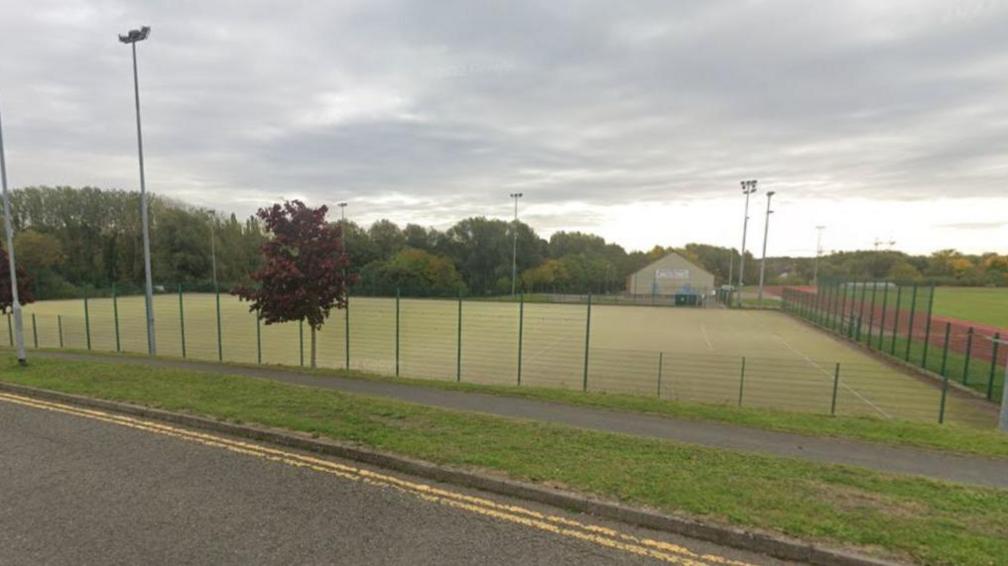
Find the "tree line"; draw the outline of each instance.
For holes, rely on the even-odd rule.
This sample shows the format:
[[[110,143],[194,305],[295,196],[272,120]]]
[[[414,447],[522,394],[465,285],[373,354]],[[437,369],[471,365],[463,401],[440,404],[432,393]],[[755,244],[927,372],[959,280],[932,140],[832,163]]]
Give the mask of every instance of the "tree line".
[[[391,295],[398,289],[406,296],[495,295],[510,293],[513,238],[517,235],[517,287],[524,292],[607,293],[623,291],[626,277],[669,252],[676,252],[714,274],[717,285],[727,283],[729,272],[738,278],[738,250],[693,242],[680,248],[656,246],[647,251],[629,251],[594,234],[560,231],[545,239],[526,223],[481,217],[464,218],[444,231],[411,223],[401,226],[384,219],[365,227],[348,220],[342,230],[354,294]],[[143,261],[138,192],[68,187],[27,187],[11,192],[16,256],[32,280],[33,292],[38,299],[80,296],[87,289],[106,291],[114,285],[124,293],[139,292],[143,282]],[[261,219],[253,216],[243,219],[154,195],[150,199],[152,269],[155,285],[168,291],[180,284],[191,290],[211,290],[211,236],[222,290],[251,283],[250,275],[262,266],[261,248],[268,238]],[[871,280],[884,279],[966,285],[1008,285],[1008,256],[994,254],[968,255],[949,249],[918,257],[894,251],[839,252],[818,258],[819,277]],[[816,259],[805,257],[776,257],[767,259],[768,284],[808,284],[813,280]],[[746,285],[758,282],[757,259],[747,252]]]

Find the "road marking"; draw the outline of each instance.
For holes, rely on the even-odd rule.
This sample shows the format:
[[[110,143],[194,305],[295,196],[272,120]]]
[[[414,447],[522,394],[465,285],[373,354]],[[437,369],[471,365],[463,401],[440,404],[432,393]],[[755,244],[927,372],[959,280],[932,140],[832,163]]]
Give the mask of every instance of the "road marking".
[[[611,528],[585,523],[565,517],[543,513],[516,505],[502,504],[489,499],[456,492],[445,489],[315,457],[207,433],[198,432],[152,421],[10,394],[0,393],[0,401],[45,410],[67,414],[171,437],[254,457],[329,474],[345,479],[397,490],[431,502],[555,534],[596,544],[608,548],[684,566],[700,566],[710,564],[730,566],[748,566],[744,563],[715,555],[696,553],[683,546],[624,533]]]
[[[701,332],[706,343],[709,351],[714,351],[714,349],[707,333],[705,325],[702,322],[700,325]]]
[[[802,352],[796,349],[779,334],[773,334],[779,339],[793,352],[803,357],[809,364],[818,369],[828,378],[832,380],[835,376],[822,367]],[[861,400],[876,411],[886,419],[892,419],[892,416],[873,403],[844,382],[840,381],[841,386],[852,393]]]

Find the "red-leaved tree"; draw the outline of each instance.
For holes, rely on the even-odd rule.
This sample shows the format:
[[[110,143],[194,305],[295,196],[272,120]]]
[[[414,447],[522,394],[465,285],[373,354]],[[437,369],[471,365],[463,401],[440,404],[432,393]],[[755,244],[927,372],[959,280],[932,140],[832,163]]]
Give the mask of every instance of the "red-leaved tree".
[[[6,314],[12,310],[12,297],[10,279],[9,259],[5,249],[0,248],[0,313]],[[31,279],[22,266],[18,265],[16,270],[19,301],[22,305],[34,302],[34,298],[31,289]]]
[[[263,266],[250,277],[259,284],[256,288],[239,287],[232,292],[242,299],[251,302],[250,311],[256,311],[266,324],[305,320],[311,332],[311,367],[316,367],[316,332],[324,323],[333,308],[341,309],[346,307],[348,283],[344,276],[348,262],[342,243],[340,227],[325,222],[327,207],[310,208],[298,199],[258,210],[257,214],[272,237],[262,245]]]

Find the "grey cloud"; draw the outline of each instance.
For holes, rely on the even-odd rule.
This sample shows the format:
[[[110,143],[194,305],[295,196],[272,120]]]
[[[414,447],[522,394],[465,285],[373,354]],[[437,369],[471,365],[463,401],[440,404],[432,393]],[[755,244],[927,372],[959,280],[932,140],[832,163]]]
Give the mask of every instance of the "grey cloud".
[[[664,201],[734,193],[739,178],[755,177],[810,197],[840,191],[855,198],[924,199],[940,195],[1001,196],[1006,180],[1008,85],[1008,9],[981,3],[976,10],[940,1],[856,5],[850,2],[537,2],[366,2],[328,3],[83,1],[70,9],[57,2],[3,2],[0,26],[0,85],[14,183],[134,185],[132,114],[128,50],[115,42],[115,33],[146,22],[155,28],[150,41],[140,46],[140,71],[151,186],[156,191],[247,214],[260,199],[293,194],[320,201],[351,197],[367,204],[374,215],[411,203],[421,217],[444,223],[459,214],[494,210],[510,188],[534,193],[537,203],[602,205]],[[591,224],[594,212],[574,217],[541,219],[550,226]]]

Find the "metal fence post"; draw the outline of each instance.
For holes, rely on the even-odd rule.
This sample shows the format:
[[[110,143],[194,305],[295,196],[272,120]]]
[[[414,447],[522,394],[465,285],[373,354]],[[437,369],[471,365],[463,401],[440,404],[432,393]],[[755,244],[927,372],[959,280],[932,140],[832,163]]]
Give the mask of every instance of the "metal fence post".
[[[989,372],[986,396],[987,400],[993,400],[993,387],[997,364],[998,347],[1000,342],[1000,333],[996,332],[993,338],[991,363]],[[1008,387],[1008,383],[1004,383],[1003,387]]]
[[[33,338],[34,348],[37,349],[39,348],[37,328],[37,324],[36,313],[33,312],[31,316],[32,316],[32,322]]]
[[[1006,367],[1002,389],[1002,396],[1001,407],[999,415],[999,429],[1003,432],[1008,432],[1008,360],[1006,360]]]
[[[944,344],[943,348],[941,365],[940,369],[940,373],[943,377],[947,377],[946,367],[947,369],[947,358],[950,334],[951,330],[951,323],[947,322],[945,327]]]
[[[351,360],[350,337],[350,295],[348,290],[347,292],[346,303],[344,311],[345,317],[345,370],[349,373]]]
[[[943,381],[943,385],[940,399],[939,420],[939,424],[943,424],[945,412],[947,394],[949,383],[949,377],[946,371],[947,356],[951,329],[951,323],[947,321],[945,329],[944,343],[941,366],[941,373]]]
[[[215,284],[216,317],[217,333],[218,360],[223,363],[222,329],[222,325],[220,301],[220,296],[219,287]]]
[[[85,287],[84,292],[84,304],[85,324],[86,346],[89,351],[92,349],[90,330],[89,309],[88,302],[87,287]]]
[[[58,332],[58,336],[59,346],[62,350],[64,346],[63,334],[62,327],[63,327],[62,322],[62,315],[57,314]]]
[[[967,338],[964,363],[963,368],[963,377],[962,381],[963,385],[968,385],[969,379],[969,373],[970,363],[974,333],[974,327],[969,327],[967,334]]]
[[[591,317],[592,296],[589,292],[587,299],[586,329],[585,336],[584,360],[583,373],[583,391],[587,391],[588,383],[588,374],[590,335]]]
[[[904,361],[909,362],[910,356],[911,346],[913,339],[914,320],[917,300],[918,286],[914,284],[912,293],[911,306],[908,322],[907,337],[907,341],[905,351]]]
[[[520,386],[522,377],[522,365],[523,343],[523,332],[524,310],[524,292],[522,292],[519,297],[519,310],[518,333],[517,373],[517,385]]]
[[[869,322],[867,329],[867,334],[866,343],[870,350],[872,343],[872,339],[874,327],[875,313],[876,299],[878,283],[877,281],[873,281],[873,288],[870,305]]]
[[[116,352],[121,352],[120,331],[117,303],[117,289],[115,283],[112,283],[112,290],[113,310],[114,318],[114,325],[116,345]]]
[[[745,356],[742,356],[740,375],[739,391],[738,400],[738,406],[741,407],[742,405],[744,385],[745,372],[746,364],[746,360]]]
[[[838,287],[837,283],[830,283],[830,293],[833,298],[830,307],[830,327],[835,333],[837,330],[837,307],[840,306],[840,287]]]
[[[395,376],[399,378],[400,372],[400,295],[400,290],[397,286],[396,292],[395,307]]]
[[[185,334],[184,314],[183,291],[182,284],[178,284],[179,315],[180,327],[180,335],[181,353],[183,358],[187,357]]]
[[[833,384],[831,406],[831,410],[830,414],[835,417],[836,411],[837,399],[838,387],[840,376],[840,364],[838,361],[835,365],[834,380]]]
[[[921,368],[926,368],[931,331],[934,296],[935,287],[933,283],[930,288],[930,292],[928,305],[923,348],[921,363]]]
[[[878,334],[878,350],[882,351],[884,347],[885,324],[887,316],[887,310],[889,290],[889,283],[887,280],[884,284],[884,288],[881,317],[880,322],[880,328]]]
[[[840,310],[839,313],[839,333],[842,335],[846,335],[845,324],[847,305],[848,287],[843,287],[842,289]]]
[[[256,334],[257,356],[257,364],[261,365],[262,363],[261,333],[261,313],[258,308],[256,311]]]
[[[14,343],[14,336],[12,326],[11,317],[11,313],[7,313],[7,322],[9,337],[10,346],[13,347]]]
[[[461,370],[462,348],[462,324],[463,320],[462,315],[462,294],[460,289],[458,296],[457,321],[457,332],[456,381],[461,383]]]
[[[867,294],[867,281],[862,281],[861,298],[858,307],[858,324],[856,334],[856,340],[860,342],[863,324],[864,310]]]
[[[900,308],[901,302],[902,286],[897,285],[897,290],[896,305],[894,311],[894,323],[891,338],[890,351],[890,355],[895,356],[896,337],[897,337],[900,318]]]
[[[823,307],[825,298],[824,295],[824,288],[820,285],[816,285],[813,303],[813,310],[816,322],[820,326],[824,326],[824,309]]]
[[[663,358],[663,353],[659,351],[658,356],[658,361],[657,384],[657,389],[658,399],[661,399],[662,387],[662,380]]]
[[[304,366],[304,341],[303,324],[304,320],[303,318],[298,321],[299,323],[298,327],[299,337],[299,366],[302,367]]]

